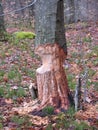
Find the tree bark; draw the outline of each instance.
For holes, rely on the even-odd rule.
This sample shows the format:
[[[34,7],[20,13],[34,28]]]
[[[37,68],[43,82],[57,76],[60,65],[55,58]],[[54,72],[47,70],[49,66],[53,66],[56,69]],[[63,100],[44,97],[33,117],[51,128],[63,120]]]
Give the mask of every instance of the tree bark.
[[[65,6],[64,11],[65,13],[64,12],[65,18],[65,24],[68,24],[76,22],[75,21],[75,11],[74,0],[64,0],[65,5],[64,3]]]
[[[36,27],[35,25],[36,33],[36,41],[35,39],[36,47],[35,52],[40,56],[42,61],[42,65],[41,67],[37,69],[36,74],[37,72],[37,81],[38,93],[38,97],[41,102],[41,107],[44,107],[48,105],[51,105],[57,108],[68,109],[69,105],[68,95],[69,91],[67,83],[67,81],[65,73],[63,66],[67,53],[66,41],[65,38],[64,19],[63,4],[63,0],[49,0],[51,1],[45,0],[39,0],[38,4],[37,2],[35,8]]]
[[[0,38],[1,40],[3,36],[5,31],[4,20],[4,16],[0,16]],[[3,13],[2,0],[0,0],[0,14],[4,14]]]

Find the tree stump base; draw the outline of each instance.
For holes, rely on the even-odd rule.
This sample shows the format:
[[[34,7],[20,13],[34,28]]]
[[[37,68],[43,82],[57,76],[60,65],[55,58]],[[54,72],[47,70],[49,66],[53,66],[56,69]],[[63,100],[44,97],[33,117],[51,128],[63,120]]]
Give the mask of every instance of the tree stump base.
[[[67,81],[64,68],[63,69],[63,64],[65,60],[66,56],[62,48],[58,46],[58,44],[54,43],[56,44],[42,44],[37,47],[35,51],[41,58],[42,62],[42,66],[36,70],[37,78],[38,95],[38,99],[39,99],[41,103],[40,104],[40,109],[50,105],[54,107],[55,108],[59,109],[59,108],[63,110],[67,110],[69,106],[68,94],[69,92]]]

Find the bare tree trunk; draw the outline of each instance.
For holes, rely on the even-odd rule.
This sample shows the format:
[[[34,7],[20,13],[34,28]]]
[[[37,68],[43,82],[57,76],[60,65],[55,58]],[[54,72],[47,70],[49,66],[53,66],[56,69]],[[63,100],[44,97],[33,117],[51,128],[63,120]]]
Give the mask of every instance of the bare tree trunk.
[[[65,7],[64,11],[65,13],[64,12],[65,15],[65,23],[68,24],[76,22],[75,21],[75,13],[74,0],[64,0],[65,5],[64,3]]]
[[[49,105],[51,105],[57,108],[68,109],[69,105],[68,95],[69,91],[67,83],[67,81],[65,73],[63,66],[63,64],[65,60],[67,52],[65,36],[64,21],[63,4],[63,0],[49,0],[51,1],[45,0],[39,0],[39,1],[36,5],[35,9],[36,9],[35,15],[36,21],[36,34],[37,34],[35,42],[36,44],[36,53],[40,56],[42,61],[42,65],[41,67],[37,69],[36,74],[37,72],[37,81],[38,93],[38,97],[41,102],[41,106],[43,107]]]
[[[5,30],[4,21],[4,16],[0,16],[0,37],[1,41],[4,34]],[[4,14],[3,13],[2,0],[0,0],[0,14]]]

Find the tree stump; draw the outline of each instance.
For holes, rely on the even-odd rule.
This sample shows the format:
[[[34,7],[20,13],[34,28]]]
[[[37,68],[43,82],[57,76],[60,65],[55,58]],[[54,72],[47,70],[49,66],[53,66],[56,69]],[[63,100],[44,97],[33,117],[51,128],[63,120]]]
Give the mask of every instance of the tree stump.
[[[51,105],[57,108],[61,108],[65,110],[68,109],[69,104],[68,97],[68,88],[67,81],[64,68],[63,69],[63,64],[65,60],[66,56],[63,49],[57,44],[56,43],[52,44],[48,43],[50,44],[43,44],[38,46],[35,51],[41,58],[42,62],[42,66],[36,70],[37,76],[37,81],[38,93],[38,97],[41,102],[41,107],[48,106],[46,105]]]

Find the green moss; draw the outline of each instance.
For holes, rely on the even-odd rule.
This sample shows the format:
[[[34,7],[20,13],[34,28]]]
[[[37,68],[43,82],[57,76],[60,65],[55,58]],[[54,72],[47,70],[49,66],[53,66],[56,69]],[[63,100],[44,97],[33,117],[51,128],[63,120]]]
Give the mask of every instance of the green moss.
[[[15,32],[14,35],[16,39],[31,39],[35,38],[35,34],[32,32],[26,32],[22,31],[20,32]]]

